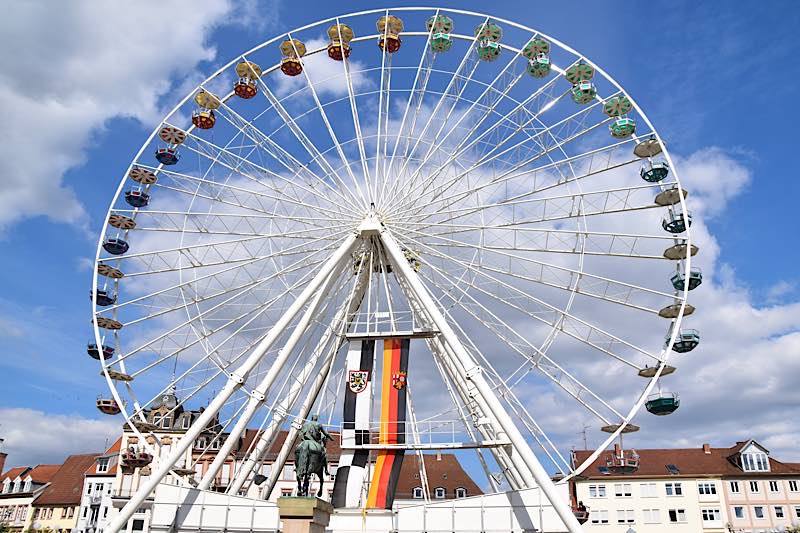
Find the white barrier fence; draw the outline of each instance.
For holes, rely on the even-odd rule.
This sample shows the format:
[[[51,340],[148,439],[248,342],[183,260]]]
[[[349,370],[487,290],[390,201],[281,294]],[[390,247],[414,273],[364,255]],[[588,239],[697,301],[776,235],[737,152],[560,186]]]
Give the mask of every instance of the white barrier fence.
[[[403,502],[393,511],[338,510],[332,517],[328,530],[333,533],[500,533],[531,533],[535,532],[558,533],[567,532],[565,527],[541,491],[533,489],[403,506]],[[282,531],[277,505],[266,501],[170,485],[159,485],[153,503],[150,531],[158,533],[194,533],[203,532],[252,533]],[[568,499],[566,485],[558,485],[564,499]]]

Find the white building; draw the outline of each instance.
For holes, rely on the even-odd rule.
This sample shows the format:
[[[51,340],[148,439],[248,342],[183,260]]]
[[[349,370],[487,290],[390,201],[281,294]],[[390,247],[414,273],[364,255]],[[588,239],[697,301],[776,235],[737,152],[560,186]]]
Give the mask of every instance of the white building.
[[[722,475],[713,465],[715,461],[702,449],[648,449],[624,452],[615,446],[615,450],[604,453],[573,483],[573,492],[575,500],[584,504],[589,509],[589,519],[584,525],[585,531],[616,531],[620,526],[633,527],[637,533],[687,532],[722,533],[727,531],[728,516],[723,494]],[[590,455],[592,451],[574,451],[572,461],[580,463]]]
[[[691,449],[645,449],[623,452],[618,448],[603,454],[573,483],[572,492],[575,498],[589,508],[589,521],[583,525],[586,531],[610,531],[609,525],[633,527],[639,533],[657,533],[677,530],[716,533],[763,533],[783,531],[787,526],[800,524],[800,465],[781,462],[769,457],[769,452],[754,441],[746,441],[729,448],[713,448],[707,444]],[[572,461],[581,462],[590,455],[591,451],[574,451]]]
[[[80,507],[78,513],[78,518],[75,528],[75,533],[101,533],[110,517],[114,512],[112,497],[114,482],[118,468],[120,444],[122,439],[120,437],[111,447],[98,457],[95,463],[85,473],[82,487]]]

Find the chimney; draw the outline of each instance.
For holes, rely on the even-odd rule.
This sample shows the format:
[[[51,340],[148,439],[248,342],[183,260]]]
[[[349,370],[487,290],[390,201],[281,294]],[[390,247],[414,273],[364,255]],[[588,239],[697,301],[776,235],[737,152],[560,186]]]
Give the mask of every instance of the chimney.
[[[7,456],[7,454],[5,453],[0,452],[0,473],[1,475],[4,471],[4,467]]]
[[[615,443],[614,448],[614,456],[617,457],[621,457],[621,449],[619,444]]]
[[[702,446],[702,447],[704,454],[711,454],[710,444],[708,443],[704,443]]]

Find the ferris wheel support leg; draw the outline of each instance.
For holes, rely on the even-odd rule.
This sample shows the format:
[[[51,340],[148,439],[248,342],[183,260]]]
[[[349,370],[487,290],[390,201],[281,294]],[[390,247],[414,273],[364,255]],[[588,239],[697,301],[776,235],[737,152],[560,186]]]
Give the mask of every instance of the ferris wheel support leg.
[[[479,425],[477,429],[483,439],[495,439],[504,437],[504,434],[498,434],[499,423],[494,419],[487,405],[479,394],[475,394],[474,387],[470,389],[467,385],[468,381],[463,371],[455,362],[455,357],[448,354],[447,346],[439,339],[435,337],[428,340],[428,345],[430,350],[464,405],[472,403],[474,411],[478,418],[485,417],[490,420],[490,427],[494,430],[494,434],[490,434],[485,426]],[[525,486],[518,469],[528,470],[526,465],[517,459],[517,465],[503,448],[491,448],[491,452],[496,462],[500,467],[509,485],[513,490],[517,490]],[[401,277],[397,277],[398,283],[406,296],[410,306],[415,313],[425,317],[430,321],[430,316],[421,305],[406,281]],[[487,470],[487,475],[492,486],[496,483]],[[466,427],[468,422],[464,421]]]
[[[158,468],[144,484],[140,486],[130,499],[105,529],[106,533],[115,533],[124,528],[130,518],[189,448],[222,408],[235,391],[239,389],[249,374],[306,303],[328,277],[349,255],[358,240],[356,234],[350,234],[334,253],[323,265],[319,271],[251,353],[242,365],[230,374],[225,386],[186,432],[166,459],[160,462]]]
[[[224,463],[252,418],[263,403],[269,390],[289,359],[292,352],[318,310],[322,299],[326,297],[332,286],[343,269],[339,264],[330,274],[309,305],[288,339],[278,354],[275,361],[270,367],[267,373],[255,389],[249,399],[244,411],[218,451],[215,458],[198,484],[197,488],[201,490],[207,490],[214,480],[218,471]]]
[[[481,396],[467,386],[467,379],[463,372],[459,372],[444,343],[437,339],[432,339],[433,348],[438,355],[448,376],[455,385],[459,395],[465,404],[474,400],[477,405],[478,414],[482,415],[490,419],[492,428],[497,428],[499,423],[493,416],[486,403]],[[517,490],[526,486],[526,484],[519,470],[529,472],[527,466],[520,460],[514,461],[514,455],[509,455],[503,448],[492,448],[492,452],[498,465],[503,469],[503,473],[512,489]],[[486,428],[479,426],[478,430],[483,438],[502,438],[504,434],[489,435]]]
[[[458,362],[465,370],[466,378],[474,384],[478,393],[486,402],[489,410],[495,417],[511,442],[514,449],[531,471],[520,472],[531,487],[535,482],[545,494],[570,533],[582,533],[582,529],[567,502],[560,497],[554,484],[517,427],[483,376],[480,366],[474,362],[420,280],[416,272],[412,269],[400,247],[388,231],[384,230],[380,232],[380,238],[392,262],[396,272],[403,276],[420,303],[438,328],[444,341],[451,349]]]
[[[275,412],[269,426],[259,437],[252,451],[236,475],[228,490],[229,494],[236,494],[242,487],[263,455],[268,451],[287,416],[300,394],[306,381],[312,374],[320,357],[324,351],[330,339],[335,333],[334,328],[343,321],[347,321],[348,328],[354,314],[358,309],[366,289],[367,272],[362,272],[357,283],[352,297],[349,302],[345,302],[337,313],[331,327],[326,329],[297,380],[292,385],[289,392],[282,400]],[[341,343],[337,343],[328,359],[323,364],[323,368],[320,374],[326,375]],[[312,391],[317,385],[317,379],[320,383],[320,388],[324,382],[324,377],[318,377],[312,385]]]

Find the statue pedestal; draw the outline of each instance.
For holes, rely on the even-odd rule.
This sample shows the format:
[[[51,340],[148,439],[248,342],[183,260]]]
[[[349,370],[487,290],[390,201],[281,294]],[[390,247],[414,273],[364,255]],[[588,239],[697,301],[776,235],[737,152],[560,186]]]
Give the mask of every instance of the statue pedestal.
[[[324,533],[334,509],[330,503],[316,497],[279,497],[278,502],[279,513],[283,524],[282,533]]]

